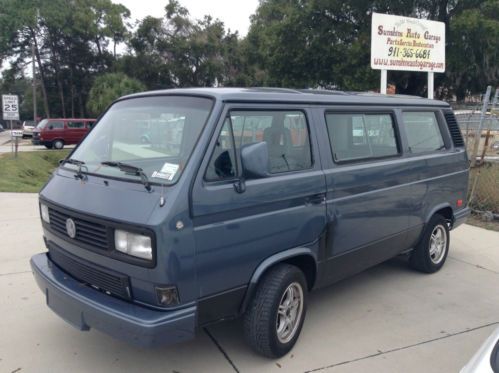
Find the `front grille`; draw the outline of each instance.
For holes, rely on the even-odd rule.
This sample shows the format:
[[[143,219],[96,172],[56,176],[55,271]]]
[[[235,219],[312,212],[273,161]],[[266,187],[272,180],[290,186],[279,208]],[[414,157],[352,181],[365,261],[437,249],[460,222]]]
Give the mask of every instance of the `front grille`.
[[[444,114],[453,142],[456,147],[460,147],[464,146],[464,143],[460,129],[456,119],[452,111],[447,111],[447,109],[444,113]]]
[[[53,245],[49,245],[49,255],[51,260],[64,271],[76,279],[83,282],[104,292],[127,300],[131,300],[130,282],[128,276],[123,275],[116,272],[112,272],[106,269],[100,269],[88,262],[84,263],[82,259],[77,258],[67,253],[63,253],[61,249]]]
[[[49,208],[50,226],[54,231],[66,239],[70,239],[103,250],[108,250],[110,246],[109,239],[108,228],[101,224],[88,221],[88,220],[72,216],[66,213]],[[66,228],[66,222],[70,217],[75,223],[76,231],[76,235],[74,239],[72,239],[68,236]]]

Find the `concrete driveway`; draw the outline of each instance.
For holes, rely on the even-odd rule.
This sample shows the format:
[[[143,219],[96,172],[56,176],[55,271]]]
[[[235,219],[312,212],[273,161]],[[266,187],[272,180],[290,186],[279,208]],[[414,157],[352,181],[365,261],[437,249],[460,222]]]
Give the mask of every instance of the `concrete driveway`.
[[[77,331],[46,308],[44,297],[33,280],[28,261],[31,255],[44,250],[35,194],[0,194],[0,372],[11,372],[235,372],[456,372],[462,367],[499,323],[499,233],[465,225],[452,232],[450,256],[444,268],[437,274],[425,275],[409,270],[402,259],[395,259],[335,285],[312,294],[304,328],[295,349],[284,358],[274,361],[257,356],[243,343],[241,322],[236,320],[213,326],[200,331],[196,340],[184,344],[147,350],[132,347],[93,330],[86,333]]]

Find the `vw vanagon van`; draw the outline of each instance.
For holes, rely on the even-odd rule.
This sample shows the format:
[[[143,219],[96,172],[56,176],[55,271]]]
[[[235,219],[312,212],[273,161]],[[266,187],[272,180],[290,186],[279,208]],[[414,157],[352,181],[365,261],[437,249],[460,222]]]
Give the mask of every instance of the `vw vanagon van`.
[[[268,357],[281,357],[293,348],[304,322],[309,292],[335,282],[398,255],[406,255],[411,268],[431,274],[443,267],[449,250],[449,231],[464,222],[470,210],[466,207],[468,161],[463,141],[451,108],[444,102],[419,98],[310,90],[210,88],[166,90],[129,95],[114,102],[85,138],[61,164],[40,192],[39,203],[45,243],[48,251],[32,257],[30,266],[51,310],[81,331],[93,328],[141,346],[190,340],[201,327],[227,319],[243,317],[245,338],[256,351]]]
[[[65,118],[55,119],[51,118],[49,119],[43,119],[32,132],[32,143],[35,145],[43,145],[49,149],[61,149],[66,145],[78,144],[82,140],[92,127],[96,121],[95,119],[77,118]]]

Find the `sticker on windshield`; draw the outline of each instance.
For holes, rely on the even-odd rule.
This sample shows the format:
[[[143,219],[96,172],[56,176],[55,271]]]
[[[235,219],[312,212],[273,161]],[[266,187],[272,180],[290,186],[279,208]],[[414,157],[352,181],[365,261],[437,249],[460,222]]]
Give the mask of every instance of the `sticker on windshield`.
[[[176,173],[178,170],[179,166],[175,164],[173,164],[166,162],[163,166],[160,171],[154,171],[151,177],[165,179],[170,181],[174,178]]]

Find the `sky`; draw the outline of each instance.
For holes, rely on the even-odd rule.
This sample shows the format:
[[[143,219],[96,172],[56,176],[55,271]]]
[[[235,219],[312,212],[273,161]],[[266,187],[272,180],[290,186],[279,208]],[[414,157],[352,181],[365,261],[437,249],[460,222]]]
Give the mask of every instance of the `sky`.
[[[224,22],[226,29],[230,29],[232,32],[238,31],[241,36],[246,36],[250,23],[249,17],[254,13],[260,0],[179,0],[179,3],[189,11],[191,18],[196,19],[200,19],[207,15],[211,15],[213,18],[217,18]],[[111,0],[115,3],[120,3],[126,6],[131,12],[131,16],[132,20],[141,19],[149,15],[156,17],[163,17],[165,13],[164,8],[169,0]]]

